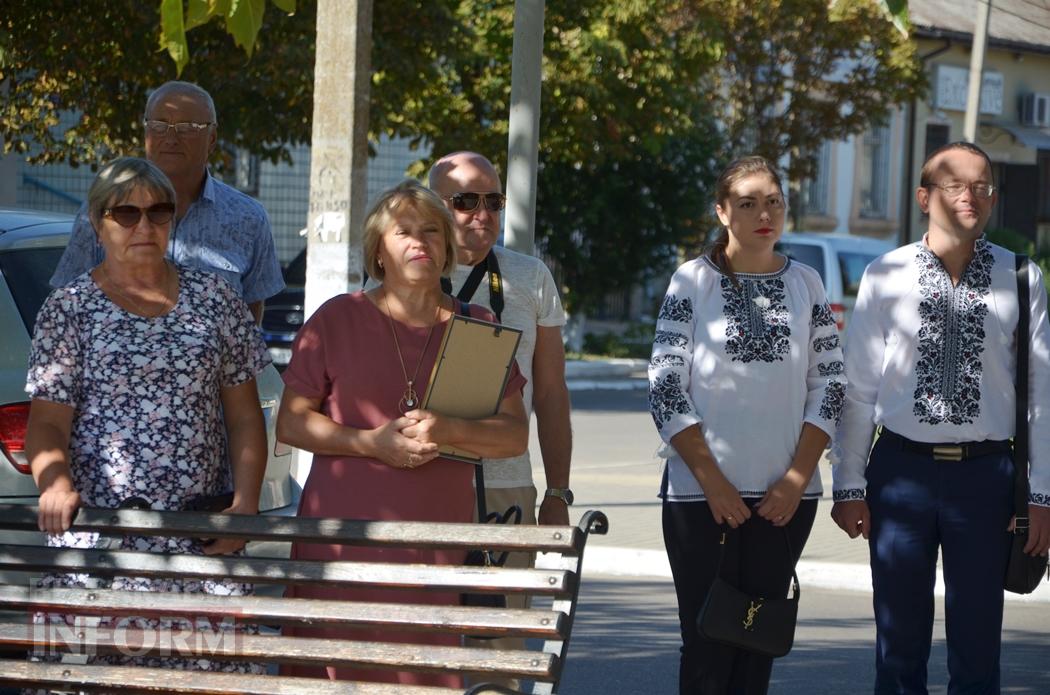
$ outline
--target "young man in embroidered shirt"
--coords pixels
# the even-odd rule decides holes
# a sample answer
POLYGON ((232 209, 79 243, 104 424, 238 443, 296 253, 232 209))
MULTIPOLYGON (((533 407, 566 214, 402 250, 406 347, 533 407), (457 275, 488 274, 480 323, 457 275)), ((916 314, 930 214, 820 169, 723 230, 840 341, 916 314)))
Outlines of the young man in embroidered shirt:
MULTIPOLYGON (((220 275, 238 291, 249 306, 257 322, 261 320, 264 301, 284 288, 267 213, 256 200, 213 178, 208 171, 207 162, 217 142, 217 118, 214 103, 207 91, 192 82, 169 81, 153 91, 148 98, 144 114, 145 156, 169 178, 175 189, 177 209, 168 254, 175 263, 220 275)), ((50 282, 53 287, 61 287, 102 262, 103 252, 86 213, 86 206, 78 213, 69 243, 50 282)))
POLYGON ((869 540, 877 631, 875 694, 925 694, 934 611, 935 570, 939 548, 943 556, 949 695, 986 695, 999 693, 1003 588, 1012 513, 1013 471, 1009 442, 1014 432, 1015 339, 1031 340, 1029 411, 1031 445, 1028 553, 1045 555, 1050 544, 1050 330, 1047 318, 1047 297, 1038 267, 1029 262, 1031 336, 1015 336, 1018 314, 1014 254, 982 238, 996 199, 991 162, 984 152, 970 143, 952 143, 933 152, 924 165, 915 198, 930 224, 923 240, 892 251, 873 262, 864 273, 846 341, 847 398, 832 455, 834 487, 833 519, 852 539, 860 535, 869 540), (872 449, 876 426, 882 429, 872 449))
MULTIPOLYGON (((517 364, 528 381, 524 391, 525 406, 530 415, 534 411, 547 488, 539 506, 538 523, 546 525, 568 525, 568 506, 574 501, 569 485, 572 442, 569 395, 565 379, 565 359, 561 329, 566 320, 555 281, 546 265, 537 258, 496 245, 500 230, 500 214, 505 202, 500 178, 491 162, 479 153, 463 151, 447 154, 436 162, 429 173, 429 185, 445 202, 454 219, 454 238, 458 264, 451 276, 451 292, 463 300, 492 310, 503 324, 523 331, 517 354, 517 364), (462 292, 477 265, 480 278, 470 296, 462 292)), ((523 523, 537 524, 537 495, 528 451, 510 459, 485 460, 484 468, 487 510, 501 511, 518 504, 523 512, 523 523)), ((482 640, 476 644, 499 649, 520 648, 521 639, 482 640)), ((526 554, 510 554, 507 565, 523 567, 531 566, 532 558, 526 554)), ((525 607, 525 602, 518 597, 508 597, 509 607, 525 607)))

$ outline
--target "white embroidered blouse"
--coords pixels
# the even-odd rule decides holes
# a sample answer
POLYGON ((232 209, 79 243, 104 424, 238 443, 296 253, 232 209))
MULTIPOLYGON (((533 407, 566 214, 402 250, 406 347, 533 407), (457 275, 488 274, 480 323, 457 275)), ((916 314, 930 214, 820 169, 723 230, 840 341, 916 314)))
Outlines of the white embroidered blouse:
MULTIPOLYGON (((668 460, 661 497, 672 502, 705 500, 702 487, 669 442, 674 435, 699 423, 703 436, 723 473, 744 498, 760 498, 791 466, 803 424, 808 421, 831 435, 843 403, 845 385, 840 338, 818 273, 809 267, 786 259, 782 270, 766 274, 736 274, 736 285, 705 256, 683 264, 673 276, 658 317, 649 373, 651 414, 666 446, 661 450, 668 460)), ((804 493, 804 498, 819 498, 823 488, 817 471, 804 493)))
MULTIPOLYGON (((937 256, 921 241, 897 249, 872 262, 864 273, 846 339, 846 374, 849 380, 843 416, 832 451, 834 500, 865 499, 865 470, 876 426, 882 426, 916 442, 939 443, 1010 439, 1015 431, 1014 408, 1015 344, 1018 310, 1014 253, 981 239, 975 243, 975 255, 956 287, 937 256)), ((1029 396, 1031 502, 1050 507, 1050 324, 1047 317, 1047 295, 1039 268, 1029 262, 1030 319, 1031 333, 1029 396)))

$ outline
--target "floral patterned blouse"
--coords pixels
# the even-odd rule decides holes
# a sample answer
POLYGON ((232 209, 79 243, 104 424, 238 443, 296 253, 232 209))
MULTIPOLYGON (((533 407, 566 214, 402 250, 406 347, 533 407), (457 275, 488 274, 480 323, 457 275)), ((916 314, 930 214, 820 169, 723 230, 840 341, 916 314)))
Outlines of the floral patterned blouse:
MULTIPOLYGON (((156 510, 181 510, 191 498, 228 491, 232 484, 226 450, 226 435, 221 410, 220 389, 239 385, 252 378, 270 362, 265 346, 247 307, 235 290, 221 278, 198 270, 178 268, 180 291, 175 305, 167 314, 153 318, 137 317, 114 304, 86 273, 49 295, 36 318, 26 390, 30 397, 74 407, 70 446, 71 474, 84 506, 114 508, 133 495, 147 499, 156 510)), ((135 590, 203 592, 237 596, 250 591, 250 586, 215 579, 187 582, 117 578, 111 587, 135 590)), ((119 548, 140 551, 201 554, 200 543, 194 539, 126 537, 119 548)), ((47 539, 50 546, 91 548, 98 540, 97 534, 69 533, 47 539)), ((92 586, 98 580, 82 575, 46 576, 45 586, 92 586)), ((218 661, 211 668, 226 668, 218 661)))
MULTIPOLYGON (((705 500, 704 493, 693 474, 670 445, 672 437, 690 426, 701 425, 703 436, 723 473, 744 498, 759 498, 786 472, 792 461, 805 421, 832 435, 835 430, 845 392, 842 351, 835 321, 817 271, 788 259, 778 272, 759 274, 736 273, 735 283, 704 256, 681 265, 673 276, 659 313, 649 370, 651 414, 665 446, 659 452, 668 459, 661 497, 675 503, 705 500)), ((803 495, 807 499, 818 498, 823 491, 818 470, 803 495)))

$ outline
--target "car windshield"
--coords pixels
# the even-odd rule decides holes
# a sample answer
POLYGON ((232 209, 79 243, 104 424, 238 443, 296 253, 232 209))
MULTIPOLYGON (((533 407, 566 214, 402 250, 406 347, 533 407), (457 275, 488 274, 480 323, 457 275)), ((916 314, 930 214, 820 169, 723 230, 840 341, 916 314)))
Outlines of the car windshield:
POLYGON ((64 250, 61 246, 11 250, 0 254, 0 269, 12 294, 26 328, 32 334, 37 312, 50 291, 49 280, 64 250))
POLYGON ((877 255, 851 252, 839 252, 838 255, 844 295, 853 297, 857 295, 861 279, 865 268, 878 257, 877 255))
POLYGON ((804 264, 813 268, 819 273, 822 283, 826 285, 825 270, 823 260, 823 253, 821 247, 802 243, 784 243, 779 246, 778 251, 793 260, 804 264))

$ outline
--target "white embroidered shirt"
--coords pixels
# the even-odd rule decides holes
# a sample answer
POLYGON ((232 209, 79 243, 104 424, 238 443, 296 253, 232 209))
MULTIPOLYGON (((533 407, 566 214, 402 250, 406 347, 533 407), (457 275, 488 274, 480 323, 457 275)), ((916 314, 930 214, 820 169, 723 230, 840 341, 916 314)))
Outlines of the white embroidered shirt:
MULTIPOLYGON (((780 271, 766 274, 737 274, 737 285, 705 256, 683 264, 673 276, 659 314, 649 372, 651 413, 661 436, 668 461, 662 497, 670 501, 704 500, 703 489, 670 443, 672 437, 690 426, 701 425, 702 433, 723 474, 745 498, 760 498, 791 466, 803 424, 808 421, 831 435, 840 412, 845 390, 840 338, 818 274, 807 266, 788 260, 780 271)), ((823 492, 818 471, 805 491, 804 498, 817 498, 823 492)))
MULTIPOLYGON (((864 273, 846 339, 846 373, 849 383, 841 422, 832 451, 834 500, 864 499, 865 470, 876 426, 882 426, 908 439, 931 444, 1010 439, 1015 431, 1015 346, 1018 309, 1014 253, 981 239, 975 243, 975 255, 956 287, 938 257, 921 241, 894 250, 871 263, 864 273)), ((1050 327, 1047 316, 1047 295, 1039 268, 1029 262, 1030 320, 1029 397, 1031 502, 1050 507, 1050 327)))

